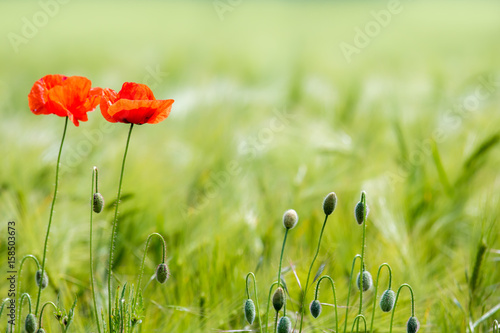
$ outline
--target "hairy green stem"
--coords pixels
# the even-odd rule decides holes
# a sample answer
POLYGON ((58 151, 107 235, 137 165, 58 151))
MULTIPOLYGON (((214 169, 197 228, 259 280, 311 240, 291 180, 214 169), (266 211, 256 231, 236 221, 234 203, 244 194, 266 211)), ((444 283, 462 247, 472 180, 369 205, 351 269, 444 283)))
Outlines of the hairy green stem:
MULTIPOLYGON (((35 256, 31 255, 26 255, 21 259, 18 273, 17 286, 17 291, 21 291, 21 279, 22 271, 24 263, 27 259, 31 259, 35 262, 37 267, 37 272, 40 268, 40 265, 38 260, 35 256)), ((18 304, 18 308, 17 312, 18 312, 17 318, 19 323, 21 319, 21 298, 19 298, 18 304)), ((21 331, 21 325, 18 325, 18 326, 16 331, 20 333, 21 331)))
POLYGON ((264 332, 262 328, 262 323, 260 315, 260 311, 258 295, 256 283, 256 278, 253 272, 249 272, 246 277, 246 291, 248 299, 250 299, 250 295, 248 285, 248 280, 251 275, 253 279, 254 291, 256 302, 257 318, 258 316, 260 332, 262 333, 264 332))
POLYGON ((44 310, 47 305, 52 305, 57 312, 57 307, 53 302, 49 301, 45 303, 44 303, 41 309, 40 315, 39 318, 39 328, 43 327, 42 326, 42 318, 44 310))
POLYGON ((354 270, 355 264, 357 259, 362 257, 358 253, 354 258, 352 264, 350 276, 349 280, 349 284, 347 297, 346 310, 345 320, 344 327, 344 333, 346 333, 347 327, 348 316, 349 308, 350 296, 351 292, 351 288, 354 270))
POLYGON ((414 317, 414 294, 412 289, 410 285, 405 283, 399 287, 397 292, 395 301, 394 306, 392 312, 391 320, 390 325, 390 333, 392 333, 392 331, 394 316, 397 305, 397 304, 401 290, 405 287, 406 287, 409 289, 411 296, 411 316, 414 317))
POLYGON ((94 193, 98 192, 98 169, 94 165, 92 173, 91 198, 90 203, 90 243, 89 247, 90 255, 90 270, 91 286, 92 296, 94 308, 94 313, 96 321, 98 332, 101 333, 101 331, 97 306, 95 291, 95 282, 93 268, 93 224, 94 202, 94 193))
POLYGON ((118 189, 117 197, 115 205, 115 211, 112 225, 112 229, 109 254, 108 273, 108 310, 109 328, 111 333, 112 327, 111 319, 112 313, 111 314, 112 306, 112 291, 111 287, 112 265, 113 259, 114 245, 116 237, 116 231, 118 216, 118 210, 120 201, 122 184, 124 172, 126 158, 128 150, 131 135, 133 127, 133 124, 131 124, 128 134, 124 153, 122 163, 118 189))
POLYGON ((302 303, 300 311, 301 315, 299 330, 299 332, 302 332, 303 320, 305 309, 304 305, 306 301, 308 286, 309 288, 309 283, 310 275, 316 259, 319 253, 321 241, 328 218, 329 215, 325 215, 325 219, 321 230, 318 243, 315 254, 311 263, 308 273, 305 287, 302 296, 302 303))
POLYGON ((318 299, 319 289, 320 284, 323 279, 327 279, 330 281, 333 293, 335 310, 335 319, 336 325, 335 332, 339 332, 338 327, 338 306, 336 294, 335 285, 333 280, 330 276, 326 275, 324 275, 318 280, 315 291, 315 300, 317 300, 318 299))
POLYGON ((378 270, 377 277, 375 285, 374 300, 373 305, 371 322, 370 327, 370 332, 373 332, 373 326, 375 313, 377 297, 378 286, 380 274, 383 267, 387 267, 389 274, 388 290, 392 289, 391 288, 392 280, 392 270, 389 264, 388 263, 384 263, 380 265, 378 270))
POLYGON ((352 329, 351 328, 351 333, 352 333, 356 324, 358 325, 357 333, 359 333, 359 321, 362 319, 364 323, 364 332, 366 333, 367 326, 366 319, 363 314, 358 314, 355 318, 353 322, 352 329))
POLYGON ((142 261, 141 266, 137 288, 135 296, 136 304, 137 304, 138 297, 144 271, 145 261, 150 240, 153 236, 156 236, 160 238, 162 242, 162 250, 163 248, 162 255, 162 263, 165 263, 166 259, 166 243, 163 237, 158 233, 153 233, 148 236, 146 243, 143 257, 142 261))
MULTIPOLYGON (((19 319, 18 323, 21 323, 22 310, 22 306, 24 298, 26 298, 28 299, 29 309, 29 313, 32 313, 32 304, 30 295, 27 293, 23 293, 20 298, 20 304, 19 302, 20 307, 19 312, 19 319)), ((20 327, 23 326, 19 324, 18 326, 20 332, 20 327)))
MULTIPOLYGON (((278 288, 280 288, 281 280, 282 259, 283 258, 284 250, 286 242, 289 229, 287 227, 285 233, 285 234, 280 257, 278 273, 278 288)), ((275 328, 274 332, 276 332, 277 326, 278 313, 277 311, 276 318, 275 328)), ((286 293, 284 293, 285 303, 286 305, 286 293)))
POLYGON ((271 301, 271 297, 272 291, 274 286, 278 284, 278 282, 273 282, 269 290, 268 300, 267 304, 266 319, 265 321, 266 333, 268 332, 268 318, 270 307, 271 301))
MULTIPOLYGON (((42 260, 41 271, 41 277, 44 277, 46 258, 47 248, 50 230, 51 225, 53 216, 54 208, 57 195, 58 184, 59 180, 59 172, 61 155, 63 147, 64 139, 65 139, 68 122, 68 117, 66 117, 65 122, 63 133, 60 146, 57 160, 55 181, 55 185, 53 198, 51 206, 48 225, 45 238, 43 254, 42 260)), ((39 306, 41 293, 42 289, 42 285, 41 282, 38 289, 38 293, 37 300, 35 310, 35 316, 37 315, 39 306)))

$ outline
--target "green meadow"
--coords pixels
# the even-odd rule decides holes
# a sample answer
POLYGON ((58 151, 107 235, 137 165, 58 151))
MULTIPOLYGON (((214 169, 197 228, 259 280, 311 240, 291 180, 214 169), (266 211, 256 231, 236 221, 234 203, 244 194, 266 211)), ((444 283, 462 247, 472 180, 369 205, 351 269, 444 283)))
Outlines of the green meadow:
MULTIPOLYGON (((156 267, 161 261, 161 245, 154 238, 149 248, 143 282, 145 312, 138 332, 189 332, 258 331, 258 325, 246 323, 243 311, 246 273, 256 274, 262 316, 265 311, 270 284, 276 280, 284 232, 282 217, 286 209, 294 208, 300 217, 297 226, 289 232, 283 259, 282 274, 289 296, 286 310, 297 333, 301 290, 304 286, 324 218, 322 200, 332 190, 338 197, 338 205, 328 221, 312 276, 320 269, 334 279, 339 303, 339 320, 343 327, 348 286, 352 286, 349 330, 359 305, 359 293, 349 276, 354 255, 361 253, 362 228, 355 222, 354 207, 365 190, 370 213, 366 222, 366 268, 375 278, 380 263, 391 264, 393 289, 407 282, 415 292, 415 313, 421 324, 420 332, 492 332, 493 319, 500 319, 500 5, 499 1, 121 1, 0 1, 0 300, 8 296, 7 222, 15 221, 17 262, 28 253, 41 259, 54 187, 56 161, 65 119, 53 115, 35 116, 29 109, 27 97, 34 82, 49 73, 89 77, 93 85, 119 90, 126 81, 149 84, 157 99, 175 99, 169 118, 159 124, 134 126, 125 169, 114 259, 114 288, 137 281, 146 239, 152 231, 163 235, 167 244, 167 262, 172 276, 162 285, 153 280, 156 267)), ((99 168, 99 190, 105 198, 104 212, 94 215, 94 267, 98 308, 107 311, 107 273, 109 241, 122 159, 129 125, 108 123, 96 108, 78 128, 70 123, 61 158, 60 182, 48 247, 46 268, 50 282, 41 297, 69 309, 77 297, 74 320, 68 332, 95 332, 89 270, 89 206, 93 165, 99 168)), ((334 332, 334 314, 331 293, 325 283, 320 294, 324 312, 315 320, 307 310, 303 332, 334 332)), ((410 295, 402 291, 395 313, 393 332, 405 332, 410 313, 410 295)), ((27 261, 22 273, 22 290, 36 300, 35 265, 27 261)), ((374 332, 389 332, 390 315, 376 310, 374 332)), ((45 332, 62 331, 48 307, 43 318, 45 332)), ((371 319, 374 288, 363 294, 367 318, 371 319)), ((382 273, 378 298, 387 285, 387 274, 382 273)), ((5 331, 6 311, 0 316, 0 330, 5 331)), ((305 306, 314 299, 313 287, 309 288, 305 306)), ((23 318, 29 313, 25 302, 23 318)))

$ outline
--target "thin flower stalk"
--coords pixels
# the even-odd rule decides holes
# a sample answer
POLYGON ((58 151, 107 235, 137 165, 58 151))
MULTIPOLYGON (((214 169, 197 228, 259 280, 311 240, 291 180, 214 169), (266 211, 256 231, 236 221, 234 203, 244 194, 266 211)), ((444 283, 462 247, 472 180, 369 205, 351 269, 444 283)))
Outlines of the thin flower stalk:
POLYGON ((377 295, 379 279, 382 268, 385 267, 388 269, 389 276, 388 289, 391 289, 392 279, 392 270, 389 264, 388 263, 384 263, 379 266, 379 267, 375 284, 373 308, 372 309, 372 315, 370 327, 370 332, 373 332, 373 328, 375 312, 377 300, 377 295))
POLYGON ((394 307, 392 311, 392 314, 390 324, 390 333, 392 333, 393 324, 394 316, 397 305, 397 304, 401 290, 405 287, 410 291, 411 297, 411 317, 415 316, 414 310, 415 306, 414 305, 414 294, 412 288, 409 284, 403 283, 398 289, 396 296, 394 307))
POLYGON ((250 294, 248 285, 249 285, 248 281, 250 276, 251 276, 253 280, 254 294, 255 294, 256 306, 257 318, 259 322, 259 324, 260 332, 263 333, 261 316, 260 315, 260 311, 258 295, 257 287, 256 282, 256 278, 253 272, 249 272, 246 277, 246 288, 247 298, 250 299, 250 294))

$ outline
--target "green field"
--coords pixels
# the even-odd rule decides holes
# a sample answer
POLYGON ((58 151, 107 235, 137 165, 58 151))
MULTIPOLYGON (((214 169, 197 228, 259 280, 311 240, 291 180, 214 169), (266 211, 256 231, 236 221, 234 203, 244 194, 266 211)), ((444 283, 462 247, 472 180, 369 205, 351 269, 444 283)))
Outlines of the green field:
MULTIPOLYGON (((140 332, 211 332, 259 329, 244 322, 245 276, 250 271, 256 272, 262 313, 266 305, 269 286, 276 280, 284 230, 281 220, 284 211, 292 207, 299 214, 299 225, 289 233, 283 261, 283 276, 289 290, 288 313, 295 325, 301 291, 294 271, 304 286, 324 217, 321 201, 332 190, 338 195, 338 205, 327 224, 314 272, 325 263, 324 273, 334 278, 340 305, 345 305, 352 259, 361 249, 362 230, 352 215, 362 190, 366 191, 370 212, 367 223, 366 266, 373 276, 382 262, 392 265, 394 288, 407 281, 415 292, 415 310, 423 332, 462 332, 493 308, 498 310, 476 325, 474 332, 490 332, 493 319, 500 319, 500 38, 499 1, 396 1, 398 8, 381 22, 380 11, 389 12, 390 1, 164 1, 0 1, 0 299, 7 297, 7 221, 16 221, 17 259, 29 253, 41 258, 54 187, 56 161, 64 120, 56 116, 35 116, 29 110, 27 96, 34 82, 46 74, 80 75, 90 78, 94 86, 119 89, 124 81, 149 84, 158 99, 175 99, 170 117, 160 124, 134 127, 125 172, 114 261, 115 287, 136 281, 147 235, 155 231, 165 236, 171 277, 166 284, 150 283, 144 292, 146 310, 140 332), (476 258, 482 243, 487 247, 480 266, 476 258), (346 56, 345 46, 358 50, 346 56), (471 282, 475 264, 477 280, 471 282)), ((97 108, 79 128, 70 124, 61 160, 61 176, 46 263, 51 285, 42 293, 42 301, 59 299, 67 310, 77 296, 76 316, 69 332, 97 332, 92 316, 89 268, 89 206, 92 166, 99 167, 100 189, 107 203, 103 213, 94 217, 94 250, 98 308, 107 309, 107 264, 113 211, 128 125, 107 123, 97 108)), ((334 332, 334 309, 326 305, 318 320, 306 315, 304 332, 334 332)), ((403 332, 410 313, 409 293, 403 292, 395 314, 394 332, 403 332)), ((161 260, 161 245, 153 240, 146 263, 145 284, 161 260)), ((36 299, 35 267, 29 262, 22 274, 23 289, 36 299)), ((376 311, 375 331, 389 332, 390 315, 376 311)), ((61 332, 49 310, 43 319, 45 332, 61 332)), ((360 295, 353 283, 349 328, 355 315, 360 295)), ((373 291, 365 293, 366 313, 371 318, 373 291)), ((325 284, 320 301, 332 304, 331 294, 325 284)), ((4 312, 0 319, 2 333, 7 319, 4 312)), ((346 309, 338 307, 342 324, 346 309)), ((312 287, 308 293, 307 304, 313 299, 312 287)), ((385 273, 380 284, 388 283, 385 273)))

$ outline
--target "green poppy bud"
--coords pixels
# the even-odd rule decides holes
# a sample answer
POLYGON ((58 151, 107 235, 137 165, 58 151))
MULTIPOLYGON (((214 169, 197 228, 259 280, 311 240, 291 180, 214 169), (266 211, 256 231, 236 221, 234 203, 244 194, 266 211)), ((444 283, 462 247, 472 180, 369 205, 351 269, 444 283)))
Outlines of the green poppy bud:
POLYGON ((27 315, 25 322, 25 329, 27 333, 34 333, 37 329, 37 323, 35 315, 30 313, 30 314, 27 315))
POLYGON ((394 291, 390 289, 387 289, 382 295, 380 301, 380 307, 383 312, 389 312, 393 309, 395 301, 396 296, 394 291))
MULTIPOLYGON (((372 284, 372 278, 371 274, 367 271, 363 271, 363 292, 365 292, 371 288, 372 284)), ((358 272, 357 281, 357 286, 359 290, 361 289, 360 284, 360 276, 358 272)))
POLYGON ((369 210, 367 205, 366 208, 366 213, 364 207, 364 206, 362 202, 358 202, 356 206, 355 205, 355 210, 354 212, 355 218, 358 224, 360 225, 364 222, 363 221, 367 219, 368 214, 369 210))
POLYGON ((169 278, 170 274, 168 267, 165 263, 162 263, 158 265, 156 271, 156 278, 159 283, 165 283, 168 278, 169 278))
POLYGON ((247 321, 249 324, 253 324, 255 318, 256 312, 254 302, 251 300, 253 299, 247 299, 244 306, 245 317, 247 321))
POLYGON ((322 308, 321 303, 317 300, 315 300, 311 302, 310 307, 310 311, 313 317, 316 318, 321 314, 322 308))
POLYGON ((39 288, 41 284, 41 288, 44 289, 48 286, 49 280, 45 269, 44 271, 43 278, 41 274, 41 269, 36 272, 35 277, 36 283, 39 288))
POLYGON ((95 213, 99 213, 102 212, 104 205, 104 200, 103 196, 99 193, 98 192, 93 194, 93 210, 95 213))
POLYGON ((330 192, 324 199, 323 204, 323 209, 326 216, 327 214, 327 216, 332 214, 336 207, 337 201, 337 197, 335 193, 334 192, 330 192))
POLYGON ((283 317, 281 317, 278 324, 277 332, 280 333, 289 333, 291 329, 291 322, 289 318, 285 316, 283 317))
POLYGON ((298 221, 298 216, 295 210, 291 209, 290 209, 286 211, 283 216, 283 223, 285 228, 290 229, 294 228, 298 221))
POLYGON ((36 332, 37 333, 45 333, 45 330, 43 328, 39 328, 36 332))
POLYGON ((272 301, 273 306, 278 313, 283 307, 285 303, 285 295, 284 291, 282 287, 278 287, 280 288, 277 288, 273 296, 272 301))
POLYGON ((407 323, 407 333, 415 333, 419 330, 420 326, 420 324, 417 318, 412 316, 413 317, 410 317, 407 323))

